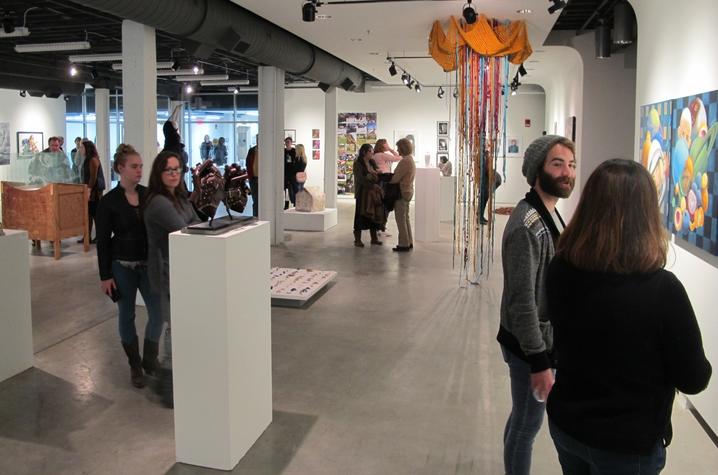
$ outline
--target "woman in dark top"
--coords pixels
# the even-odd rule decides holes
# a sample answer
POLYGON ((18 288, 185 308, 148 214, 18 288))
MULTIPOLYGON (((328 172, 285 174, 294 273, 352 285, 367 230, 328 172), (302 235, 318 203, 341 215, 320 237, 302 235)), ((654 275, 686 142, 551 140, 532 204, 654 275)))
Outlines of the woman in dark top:
POLYGON ((547 408, 550 429, 564 474, 658 474, 665 464, 665 448, 671 440, 671 412, 675 390, 694 395, 707 387, 712 369, 704 354, 700 330, 684 287, 674 274, 663 269, 666 263, 667 242, 656 199, 656 189, 649 173, 637 162, 616 159, 602 163, 589 178, 572 221, 562 234, 547 277, 547 294, 558 364, 555 383, 548 397, 547 408))
POLYGON ((357 157, 354 161, 353 167, 355 203, 354 228, 354 245, 357 247, 365 247, 361 240, 362 230, 369 229, 371 238, 371 244, 380 246, 383 242, 378 239, 377 231, 382 229, 383 225, 368 218, 364 215, 364 211, 367 204, 367 199, 369 188, 379 182, 378 173, 378 167, 372 158, 373 152, 373 147, 369 144, 365 144, 360 147, 357 157))
MULTIPOLYGON (((102 197, 102 193, 104 189, 104 176, 102 176, 102 169, 97 150, 93 142, 85 139, 81 144, 80 150, 84 159, 82 167, 82 181, 89 188, 88 209, 88 237, 91 238, 92 234, 93 222, 95 219, 97 205, 102 197)), ((96 239, 91 239, 90 243, 95 243, 96 239)))
POLYGON ((147 189, 140 184, 143 166, 141 157, 131 145, 120 144, 114 156, 114 169, 120 178, 118 185, 100 200, 97 209, 97 252, 102 291, 116 301, 119 309, 119 330, 121 342, 127 356, 131 371, 131 382, 137 388, 145 386, 143 370, 151 375, 156 368, 158 346, 163 324, 156 299, 150 291, 150 282, 147 269, 147 240, 144 224, 139 214, 147 189), (135 302, 138 289, 146 305, 148 317, 144 335, 143 358, 139 355, 139 343, 135 326, 135 302))
POLYGON ((188 199, 185 189, 182 185, 184 169, 180 158, 176 152, 163 151, 154 160, 150 174, 147 198, 144 203, 143 212, 144 223, 147 230, 148 248, 148 269, 153 292, 158 300, 161 315, 166 325, 162 366, 159 371, 159 390, 164 404, 173 407, 172 382, 170 288, 169 253, 169 234, 179 230, 188 225, 200 221, 188 199))

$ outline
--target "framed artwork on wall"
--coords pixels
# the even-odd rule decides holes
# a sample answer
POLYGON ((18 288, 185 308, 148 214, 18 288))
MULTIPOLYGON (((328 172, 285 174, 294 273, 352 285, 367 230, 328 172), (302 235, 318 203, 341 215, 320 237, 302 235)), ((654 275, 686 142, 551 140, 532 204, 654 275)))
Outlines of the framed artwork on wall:
POLYGON ((663 221, 668 229, 672 230, 668 201, 669 176, 672 134, 671 122, 672 118, 672 101, 666 101, 658 103, 642 106, 640 108, 639 151, 642 165, 649 171, 655 183, 659 208, 663 217, 663 221))
POLYGON ((291 137, 293 142, 296 143, 296 129, 284 129, 284 138, 291 137))
POLYGON ((442 152, 448 152, 448 137, 437 137, 437 152, 441 153, 442 152))
POLYGON ((436 166, 438 166, 441 162, 441 161, 444 157, 448 162, 449 157, 448 153, 437 153, 436 156, 436 166))
POLYGON ((447 121, 438 121, 437 124, 437 136, 448 136, 449 130, 449 122, 447 121))
POLYGON ((17 132, 17 147, 18 159, 29 159, 33 158, 33 155, 41 151, 44 143, 44 134, 41 132, 17 132))
POLYGON ((506 141, 506 157, 522 157, 523 151, 520 137, 514 136, 507 136, 506 141))
POLYGON ((9 123, 5 122, 0 122, 0 165, 9 165, 10 161, 10 154, 11 150, 10 141, 10 132, 9 123))
POLYGON ((320 160, 320 150, 313 150, 312 152, 312 156, 313 160, 320 160))
POLYGON ((315 139, 319 139, 320 137, 320 129, 312 129, 312 138, 315 139))

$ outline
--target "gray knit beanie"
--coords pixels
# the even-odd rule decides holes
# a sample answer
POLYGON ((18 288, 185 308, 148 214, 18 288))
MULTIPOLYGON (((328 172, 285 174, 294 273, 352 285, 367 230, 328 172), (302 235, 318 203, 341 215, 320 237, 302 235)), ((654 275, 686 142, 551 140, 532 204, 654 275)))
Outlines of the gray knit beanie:
POLYGON ((522 168, 522 172, 530 186, 534 186, 539 171, 542 167, 547 156, 548 151, 556 144, 565 139, 564 137, 556 135, 543 135, 532 142, 525 150, 522 168))

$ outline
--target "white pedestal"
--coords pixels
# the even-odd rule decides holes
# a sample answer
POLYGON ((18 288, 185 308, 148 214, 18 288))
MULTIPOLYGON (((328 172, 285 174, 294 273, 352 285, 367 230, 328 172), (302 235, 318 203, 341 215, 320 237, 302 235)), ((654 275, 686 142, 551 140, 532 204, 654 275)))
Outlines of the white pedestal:
POLYGON ((215 236, 183 234, 179 232, 170 235, 170 261, 176 458, 178 462, 231 471, 272 421, 270 257, 270 227, 267 221, 215 236))
POLYGON ((0 262, 3 270, 0 274, 0 381, 7 379, 33 366, 33 351, 31 306, 28 236, 27 232, 5 229, 5 236, 0 236, 0 262))
POLYGON ((453 222, 454 220, 455 207, 456 177, 454 176, 440 176, 440 222, 453 222))
POLYGON ((284 211, 284 226, 285 230, 303 231, 325 231, 337 225, 338 219, 337 208, 327 208, 323 211, 311 212, 300 212, 292 208, 284 211))
POLYGON ((416 226, 415 239, 418 241, 437 241, 439 237, 440 215, 439 217, 440 197, 440 172, 438 168, 417 168, 415 182, 416 193, 415 200, 415 220, 416 226))

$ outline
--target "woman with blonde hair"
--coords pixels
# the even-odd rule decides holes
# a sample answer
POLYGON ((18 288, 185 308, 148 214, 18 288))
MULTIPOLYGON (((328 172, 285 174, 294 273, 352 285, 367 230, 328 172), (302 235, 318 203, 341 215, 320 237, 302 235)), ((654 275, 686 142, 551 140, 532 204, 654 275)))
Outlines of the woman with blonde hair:
POLYGON ((305 171, 307 166, 307 157, 304 145, 302 144, 297 144, 295 148, 295 162, 294 166, 295 170, 295 184, 296 188, 295 190, 295 194, 302 190, 306 181, 306 175, 305 171))
POLYGON ((667 239, 657 203, 657 192, 651 176, 640 164, 628 160, 614 159, 602 163, 587 180, 574 217, 559 239, 556 256, 549 266, 547 282, 547 297, 558 363, 555 382, 547 401, 549 426, 564 474, 658 474, 665 465, 665 448, 671 441, 671 411, 676 390, 694 395, 707 387, 713 369, 704 354, 701 335, 690 301, 683 286, 673 273, 666 271, 667 239))

